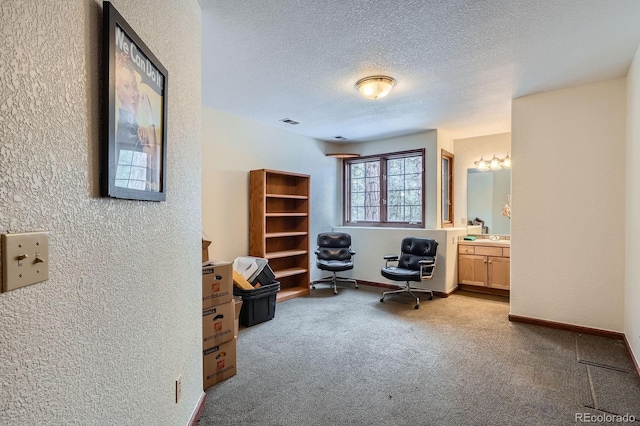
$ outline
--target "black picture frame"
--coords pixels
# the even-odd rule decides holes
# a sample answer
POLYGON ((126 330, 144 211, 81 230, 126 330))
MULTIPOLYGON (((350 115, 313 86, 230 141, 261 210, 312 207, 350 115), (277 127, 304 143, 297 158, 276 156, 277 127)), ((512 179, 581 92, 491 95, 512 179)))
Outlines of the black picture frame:
POLYGON ((168 73, 166 69, 110 2, 104 1, 103 6, 103 73, 105 80, 102 117, 105 128, 102 146, 101 194, 105 197, 139 200, 166 201, 167 149, 167 131, 168 73))

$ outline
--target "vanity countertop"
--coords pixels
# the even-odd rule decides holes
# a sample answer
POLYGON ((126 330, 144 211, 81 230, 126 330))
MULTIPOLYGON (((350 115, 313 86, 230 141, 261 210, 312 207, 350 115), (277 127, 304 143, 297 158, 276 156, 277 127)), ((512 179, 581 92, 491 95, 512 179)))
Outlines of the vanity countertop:
POLYGON ((477 239, 474 241, 460 239, 458 242, 459 244, 472 245, 486 245, 506 247, 510 247, 510 240, 499 240, 481 239, 477 239))

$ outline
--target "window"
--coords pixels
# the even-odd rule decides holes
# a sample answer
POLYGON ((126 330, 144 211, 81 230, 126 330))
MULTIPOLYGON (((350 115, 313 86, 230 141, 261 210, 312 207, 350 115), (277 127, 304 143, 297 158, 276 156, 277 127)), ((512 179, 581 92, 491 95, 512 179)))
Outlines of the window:
POLYGON ((453 226, 453 210, 454 206, 453 195, 453 163, 454 155, 444 150, 441 150, 441 165, 442 209, 442 227, 449 227, 453 226))
POLYGON ((424 227, 424 164, 425 150, 417 150, 363 157, 344 161, 344 174, 345 178, 344 189, 344 223, 350 225, 424 227))

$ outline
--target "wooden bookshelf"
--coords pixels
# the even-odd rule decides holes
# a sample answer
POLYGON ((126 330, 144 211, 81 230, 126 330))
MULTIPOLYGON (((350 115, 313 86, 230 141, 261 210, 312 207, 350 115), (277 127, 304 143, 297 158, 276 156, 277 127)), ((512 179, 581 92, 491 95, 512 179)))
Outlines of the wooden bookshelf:
POLYGON ((250 171, 250 194, 249 251, 250 255, 269 259, 269 264, 280 284, 281 289, 277 296, 278 302, 309 293, 310 280, 309 211, 310 177, 307 175, 263 169, 250 171))

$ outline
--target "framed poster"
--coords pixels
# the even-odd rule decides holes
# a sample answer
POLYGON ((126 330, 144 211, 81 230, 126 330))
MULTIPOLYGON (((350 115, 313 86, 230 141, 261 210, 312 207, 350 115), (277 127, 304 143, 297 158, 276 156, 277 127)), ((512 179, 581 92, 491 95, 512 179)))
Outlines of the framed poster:
POLYGON ((101 190, 103 196, 139 200, 162 201, 166 200, 166 176, 167 100, 168 72, 117 11, 110 2, 104 2, 103 63, 106 84, 103 108, 103 121, 105 127, 102 156, 101 190))

